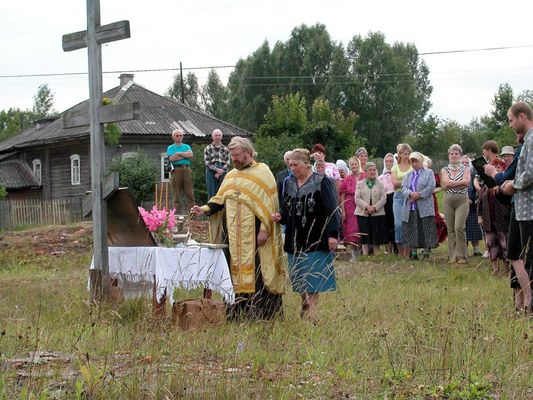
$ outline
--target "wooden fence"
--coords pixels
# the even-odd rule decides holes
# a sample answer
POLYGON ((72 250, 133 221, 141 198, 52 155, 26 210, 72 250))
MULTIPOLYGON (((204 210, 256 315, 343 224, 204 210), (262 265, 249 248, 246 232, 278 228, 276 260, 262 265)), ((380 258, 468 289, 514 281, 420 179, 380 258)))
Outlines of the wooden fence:
POLYGON ((0 201, 0 228, 7 229, 12 229, 20 227, 30 227, 48 225, 66 224, 82 220, 82 198, 65 198, 63 199, 46 200, 36 199, 8 200, 0 201))

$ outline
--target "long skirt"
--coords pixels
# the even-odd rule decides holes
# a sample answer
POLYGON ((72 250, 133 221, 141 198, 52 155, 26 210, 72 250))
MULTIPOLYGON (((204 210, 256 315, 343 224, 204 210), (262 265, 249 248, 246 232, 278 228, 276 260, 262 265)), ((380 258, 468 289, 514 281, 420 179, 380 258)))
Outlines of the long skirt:
POLYGON ((393 200, 394 192, 387 194, 387 197, 385 207, 384 206, 386 216, 387 224, 387 236, 388 242, 395 242, 395 234, 394 219, 393 204, 393 200))
POLYGON ((409 222, 403 222, 403 246, 415 249, 418 248, 425 248, 423 249, 435 248, 438 246, 437 231, 435 216, 431 216, 420 218, 418 210, 410 211, 409 216, 409 222))
POLYGON ((291 282, 293 291, 297 293, 316 293, 336 290, 336 282, 333 253, 324 251, 316 251, 312 252, 300 253, 294 254, 288 253, 289 271, 289 275, 291 282))
POLYGON ((358 219, 361 236, 361 243, 366 245, 366 244, 378 246, 388 243, 387 230, 387 224, 385 215, 371 216, 363 216, 357 215, 358 219))
POLYGON ((483 233, 478 221, 477 211, 470 209, 466 222, 466 235, 467 241, 478 241, 483 239, 483 233))
POLYGON ((359 229, 357 217, 354 213, 355 211, 355 204, 354 195, 346 193, 346 199, 344 207, 345 207, 346 217, 342 227, 342 236, 344 244, 360 244, 359 229))

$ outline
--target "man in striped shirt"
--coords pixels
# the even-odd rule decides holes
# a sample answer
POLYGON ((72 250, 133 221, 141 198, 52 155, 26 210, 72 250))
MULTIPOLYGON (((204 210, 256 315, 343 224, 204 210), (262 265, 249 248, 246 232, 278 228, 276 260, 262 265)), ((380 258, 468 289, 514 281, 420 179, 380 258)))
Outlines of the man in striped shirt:
POLYGON ((230 162, 229 152, 226 146, 222 142, 222 137, 223 135, 220 129, 215 129, 212 133, 213 142, 204 149, 204 160, 206 167, 206 180, 208 195, 208 200, 216 194, 228 170, 230 162))

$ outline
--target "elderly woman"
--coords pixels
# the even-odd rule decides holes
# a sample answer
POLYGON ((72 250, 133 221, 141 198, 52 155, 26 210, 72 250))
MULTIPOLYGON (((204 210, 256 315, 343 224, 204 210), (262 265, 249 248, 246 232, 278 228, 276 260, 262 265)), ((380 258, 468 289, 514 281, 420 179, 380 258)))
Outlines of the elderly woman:
POLYGON ((397 144, 398 163, 391 168, 391 179, 395 189, 395 192, 393 198, 393 207, 395 230, 395 241, 398 247, 400 257, 406 257, 410 254, 408 249, 403 248, 402 243, 402 214, 404 205, 406 201, 401 188, 403 179, 406 174, 412 170, 409 160, 409 156, 412 151, 411 147, 407 144, 397 144))
POLYGON ((358 223, 361 235, 362 250, 364 255, 369 255, 369 245, 372 245, 374 254, 378 254, 379 246, 387 243, 387 229, 385 212, 386 196, 386 191, 382 184, 377 178, 377 169, 374 163, 369 162, 366 166, 366 178, 357 184, 355 199, 356 207, 355 214, 357 215, 358 223))
POLYGON ((462 152, 461 145, 454 144, 449 147, 448 151, 449 165, 441 169, 441 186, 445 190, 444 201, 444 211, 448 234, 448 243, 449 263, 467 264, 466 222, 469 211, 468 187, 471 179, 470 169, 463 166, 461 162, 462 152))
POLYGON ((384 165, 383 172, 378 178, 383 185, 386 191, 387 199, 385 207, 385 211, 387 223, 387 235, 388 243, 387 245, 388 251, 392 253, 394 249, 395 236, 394 229, 393 197, 394 195, 394 184, 392 183, 392 179, 391 170, 395 163, 395 159, 392 153, 387 153, 383 159, 384 165))
POLYGON ((355 212, 355 195, 357 183, 362 179, 359 159, 354 156, 349 159, 349 162, 351 173, 341 183, 339 191, 340 195, 340 207, 342 215, 342 238, 343 242, 349 250, 351 254, 351 262, 356 261, 357 251, 356 246, 360 243, 358 221, 355 212))
POLYGON ((341 159, 339 159, 335 163, 339 171, 340 176, 341 180, 345 179, 350 173, 349 168, 345 161, 341 159))
POLYGON ((332 180, 325 176, 312 171, 310 162, 309 151, 304 149, 294 149, 291 154, 289 165, 292 173, 291 177, 287 180, 283 197, 280 201, 280 212, 272 214, 271 219, 286 226, 284 249, 288 254, 289 266, 289 273, 293 290, 301 295, 302 301, 301 316, 315 322, 317 317, 316 309, 319 293, 336 290, 336 283, 334 267, 334 252, 337 246, 340 229, 340 220, 336 188, 332 180))
POLYGON ((330 162, 326 162, 325 158, 326 154, 326 147, 319 143, 314 145, 311 151, 311 157, 316 161, 323 161, 325 164, 325 175, 335 180, 336 181, 341 179, 339 171, 336 164, 330 162))
POLYGON ((438 244, 433 196, 433 192, 435 188, 435 179, 433 171, 423 168, 424 156, 418 152, 412 152, 409 157, 412 168, 412 170, 404 176, 402 183, 402 192, 407 200, 403 208, 402 216, 403 228, 403 237, 402 245, 406 248, 413 249, 424 248, 424 257, 429 257, 431 248, 436 248, 438 244))

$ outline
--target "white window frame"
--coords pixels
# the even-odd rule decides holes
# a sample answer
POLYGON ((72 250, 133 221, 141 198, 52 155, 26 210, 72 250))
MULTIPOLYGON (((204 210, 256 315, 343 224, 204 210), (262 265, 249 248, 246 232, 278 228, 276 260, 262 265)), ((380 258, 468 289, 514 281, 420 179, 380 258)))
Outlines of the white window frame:
POLYGON ((78 154, 74 154, 70 156, 71 168, 71 185, 80 185, 81 181, 81 166, 80 157, 78 154))
POLYGON ((42 183, 42 164, 40 159, 34 159, 32 162, 32 170, 35 177, 39 185, 43 184, 42 183))
POLYGON ((162 152, 160 156, 160 167, 161 175, 160 173, 161 182, 169 182, 170 180, 170 172, 166 171, 165 170, 165 165, 168 161, 168 156, 166 152, 162 152))

